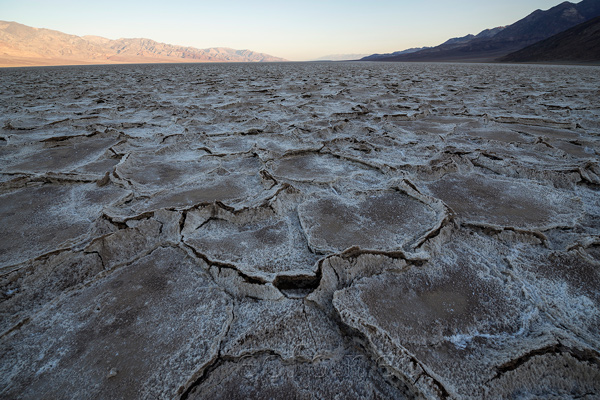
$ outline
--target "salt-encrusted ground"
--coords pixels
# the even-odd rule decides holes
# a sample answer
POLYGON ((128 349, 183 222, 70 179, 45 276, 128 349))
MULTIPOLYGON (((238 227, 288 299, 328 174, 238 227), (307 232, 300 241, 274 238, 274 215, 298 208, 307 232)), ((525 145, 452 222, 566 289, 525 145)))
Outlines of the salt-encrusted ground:
POLYGON ((0 398, 415 398, 599 398, 600 392, 600 81, 596 67, 483 65, 325 64, 158 65, 7 69, 0 72, 0 398))

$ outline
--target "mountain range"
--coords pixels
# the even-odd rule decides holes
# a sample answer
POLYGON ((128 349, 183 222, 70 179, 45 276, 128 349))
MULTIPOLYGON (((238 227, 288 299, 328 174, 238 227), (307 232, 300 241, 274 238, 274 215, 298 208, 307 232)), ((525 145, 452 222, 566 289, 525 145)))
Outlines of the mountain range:
MULTIPOLYGON (((333 54, 316 59, 333 61, 358 59, 362 61, 487 62, 495 61, 508 62, 600 62, 600 23, 596 19, 600 14, 600 0, 584 0, 578 3, 564 2, 545 11, 537 10, 524 18, 510 25, 486 29, 475 35, 471 34, 449 39, 438 46, 413 48, 386 54, 333 54)), ((219 47, 203 49, 162 43, 146 38, 124 38, 113 40, 97 36, 76 36, 49 29, 31 27, 14 22, 0 21, 0 67, 21 66, 137 63, 222 62, 281 62, 285 59, 253 51, 219 47)))
POLYGON ((138 63, 157 63, 164 62, 168 63, 185 62, 279 62, 287 60, 266 54, 247 50, 237 50, 219 47, 203 49, 160 43, 150 39, 138 38, 112 40, 97 36, 76 36, 49 29, 31 27, 14 22, 0 21, 0 66, 72 65, 83 64, 138 63))
POLYGON ((590 62, 600 60, 600 16, 592 19, 551 37, 520 50, 512 53, 499 59, 499 61, 508 62, 550 62, 556 60, 579 62, 590 62))
POLYGON ((396 56, 415 53, 432 47, 419 47, 417 48, 411 48, 400 51, 392 52, 394 53, 380 54, 375 54, 365 57, 360 60, 364 61, 385 61, 392 58, 396 56))
MULTIPOLYGON (((586 22, 600 15, 600 0, 584 0, 579 3, 564 2, 545 11, 537 10, 524 18, 508 26, 487 29, 476 35, 468 35, 463 37, 451 39, 437 46, 407 53, 398 52, 381 55, 374 55, 363 58, 363 61, 450 61, 477 62, 488 62, 502 59, 507 55, 554 36, 578 25, 586 22)), ((597 57, 594 61, 600 61, 597 57)), ((561 59, 553 59, 554 62, 561 59)))

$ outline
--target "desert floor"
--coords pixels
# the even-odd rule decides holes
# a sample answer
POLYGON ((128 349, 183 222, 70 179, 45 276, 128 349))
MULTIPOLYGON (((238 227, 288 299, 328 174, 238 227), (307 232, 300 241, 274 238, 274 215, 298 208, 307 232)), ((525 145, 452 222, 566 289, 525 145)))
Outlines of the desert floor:
POLYGON ((203 64, 49 67, 0 70, 0 398, 229 398, 596 398, 600 392, 600 68, 575 66, 359 63, 286 63, 278 64, 203 64))

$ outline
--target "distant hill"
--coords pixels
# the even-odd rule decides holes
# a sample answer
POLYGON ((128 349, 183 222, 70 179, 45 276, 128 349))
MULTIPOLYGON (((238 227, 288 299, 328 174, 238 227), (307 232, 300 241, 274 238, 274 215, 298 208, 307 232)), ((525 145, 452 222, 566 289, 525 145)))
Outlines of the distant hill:
POLYGON ((432 47, 420 47, 418 48, 411 48, 400 51, 398 51, 391 53, 379 54, 375 54, 363 57, 360 61, 380 61, 400 55, 414 53, 423 50, 431 48, 432 47))
POLYGON ((592 19, 542 41, 536 43, 518 51, 502 57, 497 61, 510 62, 556 62, 561 61, 584 62, 600 62, 600 16, 592 19))
POLYGON ((408 54, 401 54, 391 57, 383 57, 374 59, 369 57, 364 59, 380 61, 455 61, 478 62, 492 61, 499 58, 557 34, 600 15, 600 0, 584 0, 579 3, 564 2, 546 11, 537 10, 526 17, 502 29, 493 28, 486 33, 483 32, 476 36, 467 36, 460 38, 451 39, 440 45, 435 47, 408 54))
POLYGON ((81 64, 181 62, 268 62, 285 61, 284 59, 248 50, 236 50, 228 48, 215 48, 201 49, 160 43, 150 39, 141 38, 112 40, 96 36, 78 36, 66 34, 58 31, 31 27, 14 22, 0 21, 0 66, 70 65, 81 64))

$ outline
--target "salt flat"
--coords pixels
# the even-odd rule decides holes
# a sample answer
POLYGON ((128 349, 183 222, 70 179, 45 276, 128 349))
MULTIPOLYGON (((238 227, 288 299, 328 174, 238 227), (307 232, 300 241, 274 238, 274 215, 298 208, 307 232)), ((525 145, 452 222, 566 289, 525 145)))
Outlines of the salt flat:
POLYGON ((2 69, 0 75, 0 397, 8 398, 597 398, 600 394, 600 86, 597 67, 518 65, 319 63, 135 65, 2 69))

